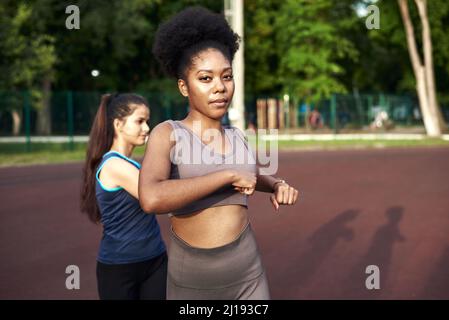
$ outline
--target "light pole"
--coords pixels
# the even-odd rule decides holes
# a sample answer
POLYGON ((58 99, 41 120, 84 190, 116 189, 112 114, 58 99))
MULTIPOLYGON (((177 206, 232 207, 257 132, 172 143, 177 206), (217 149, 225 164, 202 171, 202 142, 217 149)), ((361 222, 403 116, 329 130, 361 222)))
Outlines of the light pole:
POLYGON ((235 90, 232 103, 229 109, 228 116, 229 114, 229 119, 232 125, 237 127, 242 130, 245 130, 244 105, 244 48, 243 11, 243 0, 224 0, 224 10, 226 19, 232 28, 241 38, 239 49, 235 55, 233 63, 233 71, 235 86, 235 90))

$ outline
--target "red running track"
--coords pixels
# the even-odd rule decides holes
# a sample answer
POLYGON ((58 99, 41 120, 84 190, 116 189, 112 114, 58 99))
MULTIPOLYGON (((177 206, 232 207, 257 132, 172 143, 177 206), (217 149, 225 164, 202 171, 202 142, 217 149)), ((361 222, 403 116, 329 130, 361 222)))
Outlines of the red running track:
MULTIPOLYGON (((267 194, 259 193, 250 198, 250 214, 268 275, 273 299, 449 299, 449 148, 417 148, 411 149, 293 152, 281 152, 279 176, 285 178, 302 192, 302 198, 296 206, 283 208, 277 213, 272 208, 267 194), (380 271, 380 290, 367 290, 365 286, 366 275, 365 270, 368 265, 377 265, 380 271)), ((95 260, 102 229, 88 222, 87 218, 79 213, 80 164, 20 167, 0 169, 0 257, 0 299, 97 299, 95 272, 95 260), (76 265, 80 268, 81 286, 79 290, 67 290, 65 286, 67 265, 76 265)), ((164 236, 167 240, 168 222, 166 217, 158 216, 164 236)))

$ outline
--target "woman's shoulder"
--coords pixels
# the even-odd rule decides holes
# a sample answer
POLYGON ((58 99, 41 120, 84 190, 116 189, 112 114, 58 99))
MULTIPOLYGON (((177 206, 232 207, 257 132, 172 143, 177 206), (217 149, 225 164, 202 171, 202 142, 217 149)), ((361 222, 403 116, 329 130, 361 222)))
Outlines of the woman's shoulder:
POLYGON ((175 121, 171 120, 167 120, 165 121, 160 123, 154 127, 151 131, 148 143, 151 145, 154 145, 154 143, 161 144, 173 144, 177 140, 173 137, 176 127, 175 121))
POLYGON ((171 133, 176 126, 175 121, 170 119, 160 123, 153 128, 151 132, 151 134, 163 135, 167 135, 171 134, 171 133))
POLYGON ((104 162, 104 163, 102 167, 102 171, 109 173, 115 174, 125 170, 129 170, 140 169, 140 164, 134 160, 124 157, 118 155, 114 155, 110 157, 104 162))
POLYGON ((105 188, 114 188, 119 186, 121 181, 123 177, 131 176, 138 172, 140 168, 140 164, 133 160, 125 157, 123 157, 118 154, 114 154, 106 158, 97 172, 97 178, 101 185, 105 188))

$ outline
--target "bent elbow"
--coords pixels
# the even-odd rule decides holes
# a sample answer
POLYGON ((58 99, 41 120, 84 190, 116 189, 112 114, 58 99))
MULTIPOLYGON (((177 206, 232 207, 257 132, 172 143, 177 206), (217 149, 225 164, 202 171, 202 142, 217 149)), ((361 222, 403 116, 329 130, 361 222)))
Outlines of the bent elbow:
POLYGON ((140 197, 140 200, 139 200, 142 210, 147 213, 156 213, 158 207, 158 203, 159 203, 156 197, 152 196, 150 197, 140 197))

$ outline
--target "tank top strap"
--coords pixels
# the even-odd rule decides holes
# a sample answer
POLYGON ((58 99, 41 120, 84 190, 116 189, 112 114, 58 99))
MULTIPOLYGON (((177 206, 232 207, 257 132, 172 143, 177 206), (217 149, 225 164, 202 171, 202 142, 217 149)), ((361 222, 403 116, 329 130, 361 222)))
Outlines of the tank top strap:
POLYGON ((124 160, 130 163, 140 170, 141 166, 139 163, 125 156, 118 152, 114 151, 110 151, 103 155, 103 156, 102 160, 98 166, 95 174, 96 180, 99 183, 103 190, 108 191, 117 191, 123 189, 122 187, 110 188, 105 187, 100 180, 99 176, 102 169, 107 162, 109 160, 113 158, 119 158, 124 160))
POLYGON ((170 119, 165 121, 170 124, 173 128, 173 129, 180 128, 179 124, 175 121, 170 119))
POLYGON ((100 164, 101 167, 105 162, 111 158, 119 158, 124 160, 132 164, 138 169, 142 168, 141 167, 140 163, 134 160, 129 158, 122 154, 116 151, 110 151, 103 155, 103 158, 100 164))
POLYGON ((248 139, 247 137, 239 128, 231 126, 230 128, 233 132, 233 134, 237 135, 244 145, 249 152, 250 149, 248 145, 248 139))
POLYGON ((182 146, 177 144, 189 144, 193 143, 194 139, 194 138, 189 130, 177 121, 173 120, 165 120, 172 126, 173 130, 172 135, 169 139, 173 139, 176 143, 178 149, 182 146))

